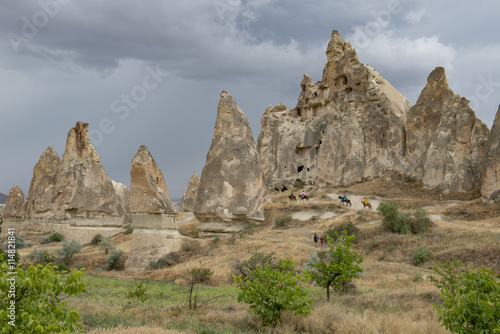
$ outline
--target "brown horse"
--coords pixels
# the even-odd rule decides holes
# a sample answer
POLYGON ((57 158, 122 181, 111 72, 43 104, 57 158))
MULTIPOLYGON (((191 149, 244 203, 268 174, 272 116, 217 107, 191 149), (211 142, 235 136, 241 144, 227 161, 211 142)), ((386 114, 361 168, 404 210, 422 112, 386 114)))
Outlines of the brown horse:
POLYGON ((372 209, 372 207, 371 203, 367 202, 366 203, 363 201, 360 202, 363 204, 363 209, 367 208, 372 209))
POLYGON ((306 195, 299 195, 300 201, 300 202, 305 201, 309 202, 309 197, 306 195))
POLYGON ((352 206, 352 204, 350 200, 349 199, 345 199, 341 196, 338 196, 339 201, 340 199, 340 204, 344 205, 345 203, 345 206, 352 206))
POLYGON ((292 194, 288 196, 291 203, 292 202, 296 202, 297 200, 296 196, 292 194))

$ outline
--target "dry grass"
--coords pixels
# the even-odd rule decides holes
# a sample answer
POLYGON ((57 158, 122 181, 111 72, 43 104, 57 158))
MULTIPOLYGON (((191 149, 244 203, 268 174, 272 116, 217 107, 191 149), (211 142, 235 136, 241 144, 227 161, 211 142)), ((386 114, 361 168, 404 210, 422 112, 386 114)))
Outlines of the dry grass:
POLYGON ((87 333, 90 334, 175 334, 188 333, 186 332, 182 332, 175 330, 167 330, 159 328, 148 327, 144 327, 126 328, 118 327, 113 329, 102 329, 94 330, 87 333))

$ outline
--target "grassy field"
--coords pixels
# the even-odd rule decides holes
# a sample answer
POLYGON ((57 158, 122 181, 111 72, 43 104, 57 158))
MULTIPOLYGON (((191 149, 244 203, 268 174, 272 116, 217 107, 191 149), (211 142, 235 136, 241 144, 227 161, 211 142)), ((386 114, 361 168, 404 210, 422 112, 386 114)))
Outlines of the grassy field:
MULTIPOLYGON (((392 176, 391 180, 369 182, 349 188, 333 189, 305 188, 311 199, 310 203, 288 203, 289 192, 274 193, 265 210, 265 221, 260 227, 253 226, 242 233, 227 238, 197 239, 196 221, 183 223, 179 229, 187 238, 186 245, 179 254, 180 263, 167 268, 131 273, 120 271, 105 271, 99 268, 105 263, 105 255, 95 246, 86 245, 82 254, 75 255, 73 266, 87 268, 84 278, 87 288, 84 294, 68 299, 68 303, 79 310, 82 326, 89 333, 351 333, 410 333, 450 333, 440 325, 437 314, 432 305, 441 303, 440 291, 427 279, 434 274, 433 265, 454 258, 467 262, 468 267, 479 267, 500 272, 500 204, 488 205, 467 198, 448 196, 426 191, 418 184, 411 184, 392 176), (343 294, 334 294, 327 304, 325 291, 311 284, 307 288, 314 299, 314 310, 309 317, 297 316, 285 311, 278 326, 273 328, 263 326, 259 318, 250 314, 248 306, 237 302, 237 292, 232 283, 233 264, 237 261, 246 260, 255 252, 267 253, 275 252, 277 258, 294 258, 299 272, 317 249, 312 240, 313 234, 323 235, 327 230, 351 221, 359 230, 353 249, 364 257, 362 277, 354 281, 355 289, 343 294), (402 210, 419 204, 433 217, 434 225, 429 231, 418 235, 393 234, 383 229, 376 211, 341 207, 336 196, 345 192, 352 196, 366 196, 374 203, 391 200, 396 201, 402 210), (208 285, 200 287, 199 301, 214 300, 196 310, 189 310, 185 271, 201 264, 211 269, 213 274, 208 285), (127 294, 134 291, 139 281, 147 287, 144 302, 128 298, 127 294), (418 265, 414 263, 413 255, 419 247, 425 247, 431 254, 430 258, 418 265)), ((112 240, 118 248, 129 252, 131 235, 123 235, 112 240)), ((58 248, 52 244, 50 250, 58 248)), ((25 255, 33 249, 26 249, 25 255)))

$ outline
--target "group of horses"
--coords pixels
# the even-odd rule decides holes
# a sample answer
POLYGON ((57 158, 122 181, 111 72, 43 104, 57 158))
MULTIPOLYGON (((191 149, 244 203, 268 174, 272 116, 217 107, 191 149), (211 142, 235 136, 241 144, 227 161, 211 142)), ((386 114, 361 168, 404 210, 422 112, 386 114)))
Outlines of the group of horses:
MULTIPOLYGON (((305 201, 309 202, 309 197, 306 195, 301 195, 303 194, 299 195, 300 202, 305 201)), ((292 202, 296 202, 297 200, 297 198, 293 193, 288 196, 290 201, 292 202)))
MULTIPOLYGON (((347 206, 352 207, 352 204, 350 200, 342 196, 338 196, 339 201, 340 199, 340 204, 347 206)), ((363 209, 369 208, 367 209, 372 209, 372 207, 371 203, 367 202, 365 204, 365 201, 361 201, 362 206, 363 204, 363 209)))
MULTIPOLYGON (((341 196, 338 196, 339 201, 340 199, 340 204, 343 205, 347 206, 352 207, 352 201, 348 199, 341 196)), ((363 204, 363 209, 372 209, 372 207, 371 203, 363 201, 361 201, 362 206, 363 204)), ((305 201, 309 202, 309 197, 306 195, 302 195, 302 193, 299 197, 300 202, 305 201)), ((297 202, 297 198, 293 193, 288 196, 290 202, 297 202)))

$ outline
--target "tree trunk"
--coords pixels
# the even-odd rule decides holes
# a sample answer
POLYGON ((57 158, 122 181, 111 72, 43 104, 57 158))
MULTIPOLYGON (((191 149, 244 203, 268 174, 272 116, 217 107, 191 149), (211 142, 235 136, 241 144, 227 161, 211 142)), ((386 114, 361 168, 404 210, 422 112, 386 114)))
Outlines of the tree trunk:
POLYGON ((327 302, 331 301, 330 300, 330 294, 329 287, 331 286, 328 285, 326 289, 327 289, 327 302))

